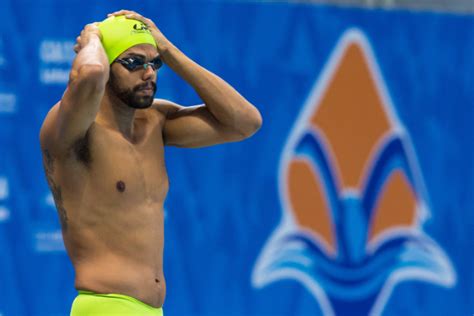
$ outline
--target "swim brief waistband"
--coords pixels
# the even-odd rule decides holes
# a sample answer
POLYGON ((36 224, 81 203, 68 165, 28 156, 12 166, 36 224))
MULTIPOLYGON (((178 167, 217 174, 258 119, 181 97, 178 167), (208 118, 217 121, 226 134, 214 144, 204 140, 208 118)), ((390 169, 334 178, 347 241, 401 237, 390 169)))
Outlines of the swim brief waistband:
POLYGON ((130 315, 139 316, 163 316, 163 312, 162 308, 155 308, 135 298, 121 294, 101 294, 88 291, 78 290, 79 294, 75 299, 72 305, 70 316, 97 316, 101 315, 120 316, 130 315))

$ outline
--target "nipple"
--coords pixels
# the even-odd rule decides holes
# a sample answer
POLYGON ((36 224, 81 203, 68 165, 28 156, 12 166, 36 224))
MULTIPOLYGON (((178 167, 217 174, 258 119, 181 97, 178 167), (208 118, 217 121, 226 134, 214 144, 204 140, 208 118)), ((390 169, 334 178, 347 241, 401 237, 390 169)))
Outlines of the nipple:
POLYGON ((116 183, 116 187, 119 192, 124 192, 126 187, 124 182, 120 180, 116 183))

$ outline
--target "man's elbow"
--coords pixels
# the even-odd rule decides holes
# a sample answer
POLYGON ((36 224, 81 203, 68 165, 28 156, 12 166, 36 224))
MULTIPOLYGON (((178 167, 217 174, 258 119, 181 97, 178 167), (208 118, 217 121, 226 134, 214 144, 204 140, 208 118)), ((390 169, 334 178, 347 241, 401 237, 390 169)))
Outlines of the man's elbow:
POLYGON ((248 138, 252 136, 261 128, 263 121, 262 117, 259 111, 257 109, 246 121, 244 125, 241 127, 244 127, 240 130, 240 134, 242 138, 243 139, 248 138))

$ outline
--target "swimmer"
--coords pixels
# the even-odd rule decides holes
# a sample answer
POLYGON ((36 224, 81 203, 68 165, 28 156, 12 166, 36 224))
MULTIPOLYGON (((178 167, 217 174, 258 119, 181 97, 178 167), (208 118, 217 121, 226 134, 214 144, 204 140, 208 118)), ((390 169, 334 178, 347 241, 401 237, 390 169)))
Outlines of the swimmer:
POLYGON ((77 54, 73 62, 69 82, 61 100, 51 108, 43 123, 40 134, 44 170, 55 201, 61 225, 64 243, 75 270, 75 287, 79 293, 72 305, 71 315, 162 315, 162 306, 165 299, 166 285, 163 273, 163 206, 168 190, 168 180, 164 159, 164 146, 201 147, 242 140, 251 136, 260 128, 262 121, 259 111, 224 80, 191 60, 169 41, 151 20, 133 11, 123 10, 111 14, 103 22, 87 24, 77 39, 75 50, 77 54), (170 101, 154 98, 157 87, 157 74, 164 63, 189 84, 201 98, 203 104, 194 106, 182 106, 170 101))

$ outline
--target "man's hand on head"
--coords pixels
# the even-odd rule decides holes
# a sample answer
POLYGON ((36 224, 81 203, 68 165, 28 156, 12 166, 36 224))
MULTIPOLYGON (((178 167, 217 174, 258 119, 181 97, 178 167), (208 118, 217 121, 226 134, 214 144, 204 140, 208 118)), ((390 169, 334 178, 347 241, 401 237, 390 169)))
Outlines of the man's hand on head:
POLYGON ((94 72, 100 77, 104 77, 107 82, 109 72, 108 68, 109 65, 105 51, 101 42, 102 36, 98 26, 99 26, 99 22, 92 22, 94 23, 87 24, 76 39, 76 43, 73 48, 77 55, 76 56, 73 62, 73 66, 70 73, 69 84, 75 80, 79 75, 80 69, 90 69, 94 68, 94 72))
POLYGON ((162 53, 161 52, 169 48, 170 44, 168 40, 158 28, 152 20, 145 17, 141 15, 136 12, 128 10, 121 10, 108 14, 108 17, 113 16, 124 16, 129 19, 132 19, 140 21, 145 24, 150 31, 156 43, 158 52, 162 53))
POLYGON ((76 43, 74 47, 74 51, 77 53, 84 47, 88 44, 92 36, 98 36, 100 40, 101 38, 101 34, 99 28, 98 29, 99 22, 92 22, 94 23, 87 24, 76 39, 76 43))

